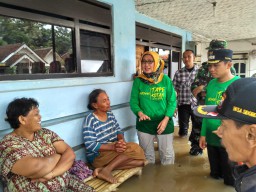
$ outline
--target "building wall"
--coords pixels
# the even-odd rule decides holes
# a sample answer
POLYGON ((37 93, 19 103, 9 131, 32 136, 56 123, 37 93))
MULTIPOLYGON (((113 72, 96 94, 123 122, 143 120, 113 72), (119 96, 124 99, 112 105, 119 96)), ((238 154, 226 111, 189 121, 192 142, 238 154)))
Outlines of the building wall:
POLYGON ((76 151, 77 159, 84 159, 84 149, 82 143, 82 136, 81 132, 83 120, 85 115, 88 111, 86 107, 88 94, 94 89, 98 88, 105 89, 110 97, 112 109, 122 129, 126 129, 135 125, 135 117, 132 113, 129 106, 130 92, 133 83, 132 76, 135 72, 136 68, 135 31, 135 23, 138 22, 153 26, 183 36, 183 48, 184 50, 186 41, 191 39, 191 34, 176 27, 169 26, 140 14, 135 11, 135 5, 133 0, 120 1, 118 0, 104 0, 103 2, 112 5, 113 23, 113 33, 114 65, 114 76, 108 77, 88 77, 72 78, 54 79, 32 80, 0 81, 1 90, 0 95, 1 106, 0 111, 0 138, 11 131, 9 124, 4 121, 5 113, 6 108, 9 102, 18 97, 32 97, 39 101, 40 112, 42 116, 42 126, 50 129, 54 131, 58 134, 76 151))
POLYGON ((228 42, 228 47, 234 51, 234 53, 248 53, 249 55, 248 62, 247 73, 248 75, 246 76, 250 77, 255 73, 256 73, 256 46, 251 43, 250 41, 244 40, 240 40, 238 41, 232 41, 228 42), (254 50, 255 52, 253 52, 254 50))

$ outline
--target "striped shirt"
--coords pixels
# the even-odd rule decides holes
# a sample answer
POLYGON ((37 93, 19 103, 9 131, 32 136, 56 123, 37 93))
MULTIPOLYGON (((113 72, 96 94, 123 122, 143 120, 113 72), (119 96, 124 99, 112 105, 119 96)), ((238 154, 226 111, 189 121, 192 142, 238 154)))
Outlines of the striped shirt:
POLYGON ((108 112, 107 113, 107 121, 103 122, 97 119, 93 114, 93 113, 88 114, 85 118, 83 126, 83 138, 86 149, 86 155, 88 162, 92 163, 94 160, 99 154, 99 150, 101 146, 101 144, 104 144, 117 141, 117 135, 119 134, 123 134, 117 121, 115 118, 114 114, 110 111, 108 112))
POLYGON ((174 87, 178 94, 178 105, 182 105, 186 104, 190 105, 192 102, 193 96, 191 90, 191 84, 193 83, 198 70, 198 66, 196 65, 194 65, 194 69, 191 71, 188 70, 184 67, 179 70, 177 70, 174 76, 173 81, 174 87))

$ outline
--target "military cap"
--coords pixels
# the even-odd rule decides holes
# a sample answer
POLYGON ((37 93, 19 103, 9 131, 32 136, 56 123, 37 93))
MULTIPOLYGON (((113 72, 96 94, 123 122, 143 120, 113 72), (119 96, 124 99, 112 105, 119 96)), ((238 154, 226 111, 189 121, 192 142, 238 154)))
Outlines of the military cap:
POLYGON ((227 42, 224 40, 214 39, 216 40, 213 40, 210 42, 209 47, 205 48, 208 49, 226 49, 227 47, 227 42))

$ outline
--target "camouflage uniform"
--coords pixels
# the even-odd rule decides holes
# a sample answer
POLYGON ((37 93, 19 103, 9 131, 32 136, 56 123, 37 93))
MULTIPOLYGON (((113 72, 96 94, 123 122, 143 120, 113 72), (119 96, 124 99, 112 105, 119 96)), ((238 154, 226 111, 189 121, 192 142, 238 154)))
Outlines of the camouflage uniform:
MULTIPOLYGON (((192 91, 199 86, 203 85, 205 86, 203 90, 204 91, 209 81, 213 79, 211 76, 211 75, 208 70, 208 65, 205 61, 199 69, 194 81, 191 86, 191 91, 192 91)), ((197 128, 199 129, 194 129, 192 130, 190 135, 189 140, 191 143, 191 147, 190 154, 193 155, 198 155, 196 154, 202 153, 202 151, 199 146, 199 142, 200 136, 201 126, 197 128)), ((196 107, 198 105, 204 105, 205 103, 205 96, 202 96, 202 92, 198 93, 196 100, 195 98, 193 99, 192 108, 196 107)), ((232 75, 236 75, 236 72, 234 68, 232 66, 231 71, 232 75)), ((201 123, 202 125, 202 119, 198 117, 197 116, 197 120, 199 124, 201 123)))
POLYGON ((226 49, 227 47, 227 42, 225 40, 221 40, 215 39, 216 40, 212 40, 210 43, 208 48, 205 49, 226 49))
MULTIPOLYGON (((198 71, 194 81, 191 85, 191 91, 192 91, 199 86, 204 85, 204 88, 202 92, 197 95, 197 98, 193 98, 193 101, 191 105, 193 109, 195 107, 198 105, 204 105, 205 101, 205 96, 202 96, 202 93, 209 82, 209 81, 213 79, 211 76, 210 72, 208 70, 208 66, 207 62, 204 62, 198 71)), ((192 129, 189 139, 191 143, 191 147, 190 152, 191 155, 197 155, 202 153, 202 149, 200 149, 199 144, 199 140, 200 136, 201 126, 197 128, 199 129, 192 129)), ((224 40, 212 40, 209 45, 210 46, 206 49, 222 49, 227 47, 227 42, 224 40)), ((236 70, 232 67, 230 72, 234 75, 236 75, 236 70)), ((202 125, 202 119, 198 117, 197 118, 198 123, 202 125)))
MULTIPOLYGON (((209 82, 209 81, 213 79, 211 76, 211 75, 208 70, 208 65, 205 61, 199 69, 196 76, 194 81, 191 85, 191 91, 192 91, 199 86, 204 85, 206 87, 209 82)), ((193 107, 197 106, 198 105, 204 105, 205 101, 204 99, 205 99, 201 94, 200 92, 197 96, 197 103, 193 103, 193 107)), ((236 71, 235 71, 234 67, 231 67, 231 73, 234 75, 236 75, 236 71)))
MULTIPOLYGON (((192 91, 197 87, 203 85, 206 87, 209 81, 213 79, 210 74, 208 70, 208 67, 207 62, 203 62, 201 67, 199 69, 194 81, 191 86, 191 91, 192 91)), ((208 49, 223 49, 227 48, 227 43, 225 40, 221 40, 215 39, 210 42, 209 47, 205 48, 208 49)), ((200 104, 202 105, 204 104, 204 100, 205 98, 201 96, 200 92, 197 97, 197 102, 195 98, 192 107, 194 107, 200 104)), ((232 66, 231 71, 231 73, 235 75, 236 73, 235 69, 232 66)))

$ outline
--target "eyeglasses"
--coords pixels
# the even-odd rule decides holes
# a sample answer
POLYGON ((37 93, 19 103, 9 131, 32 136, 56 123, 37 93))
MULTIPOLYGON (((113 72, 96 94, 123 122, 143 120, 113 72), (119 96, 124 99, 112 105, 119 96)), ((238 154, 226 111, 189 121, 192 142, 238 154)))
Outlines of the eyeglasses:
POLYGON ((147 60, 149 61, 143 60, 140 62, 145 65, 146 64, 153 64, 155 62, 152 60, 147 60))

